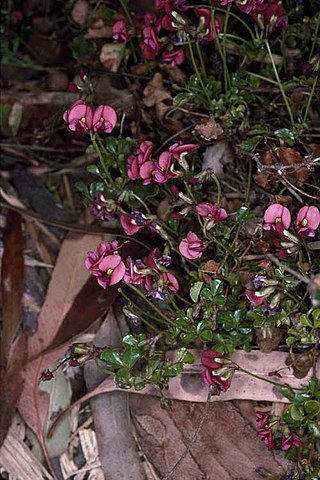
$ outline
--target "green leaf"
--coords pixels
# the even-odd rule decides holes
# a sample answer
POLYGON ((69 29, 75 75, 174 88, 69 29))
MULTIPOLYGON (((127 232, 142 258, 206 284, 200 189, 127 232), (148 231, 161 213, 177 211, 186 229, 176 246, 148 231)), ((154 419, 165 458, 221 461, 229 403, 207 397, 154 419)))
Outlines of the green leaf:
POLYGON ((214 296, 222 292, 224 287, 223 281, 218 279, 216 279, 211 282, 210 287, 213 296, 214 296))
POLYGON ((253 152, 256 148, 260 142, 263 137, 260 135, 249 138, 245 139, 247 140, 242 141, 240 145, 240 149, 245 152, 253 152))
POLYGON ((244 206, 243 206, 237 211, 236 220, 239 222, 248 220, 254 217, 254 215, 250 213, 248 208, 244 206))
POLYGON ((284 128, 274 131, 274 134, 278 137, 283 139, 289 146, 293 146, 295 142, 295 138, 293 133, 289 129, 285 128, 284 128))
POLYGON ((314 327, 316 328, 320 328, 320 308, 316 308, 312 313, 312 315, 314 322, 314 327))
POLYGON ((201 340, 205 342, 209 342, 212 341, 213 337, 213 332, 210 330, 205 330, 201 332, 200 335, 199 334, 201 340))
POLYGON ((122 361, 120 357, 119 353, 115 352, 110 349, 104 349, 100 356, 100 359, 110 366, 117 366, 115 367, 121 366, 123 365, 122 361))
POLYGON ((302 420, 304 418, 304 414, 301 408, 302 407, 297 407, 294 403, 290 408, 290 413, 293 420, 298 421, 302 420))
POLYGON ((309 417, 313 417, 317 416, 320 412, 320 402, 319 402, 315 400, 309 400, 304 404, 305 410, 309 417))
POLYGON ((87 197, 89 196, 89 191, 88 186, 84 183, 85 182, 79 181, 75 183, 75 186, 79 192, 80 191, 85 197, 87 197))
POLYGON ((222 295, 218 295, 214 297, 213 302, 218 305, 220 306, 224 306, 226 303, 226 297, 222 295))
POLYGON ((81 34, 76 37, 74 37, 72 41, 70 43, 70 47, 73 55, 76 60, 81 60, 81 61, 87 56, 91 55, 96 52, 97 48, 97 46, 95 42, 89 39, 83 38, 85 37, 81 34))
POLYGON ((94 174, 100 176, 100 171, 98 166, 94 164, 91 164, 87 166, 87 171, 92 174, 94 174))
POLYGON ((131 369, 135 364, 140 357, 140 350, 130 345, 127 345, 124 350, 120 357, 123 365, 129 369, 131 369))
POLYGON ((213 296, 211 291, 207 286, 205 289, 204 287, 201 293, 201 298, 205 299, 206 300, 212 300, 213 296))
POLYGON ((198 281, 191 287, 190 292, 190 296, 193 302, 196 303, 198 302, 199 297, 203 284, 203 282, 198 281))
POLYGON ((309 428, 312 432, 315 437, 320 438, 320 425, 316 425, 318 424, 311 422, 313 423, 309 423, 309 428))
POLYGON ((302 314, 300 317, 300 321, 303 326, 308 327, 312 327, 312 324, 307 314, 302 314))
POLYGON ((138 340, 132 335, 128 335, 123 338, 122 343, 127 345, 136 346, 138 344, 138 340))

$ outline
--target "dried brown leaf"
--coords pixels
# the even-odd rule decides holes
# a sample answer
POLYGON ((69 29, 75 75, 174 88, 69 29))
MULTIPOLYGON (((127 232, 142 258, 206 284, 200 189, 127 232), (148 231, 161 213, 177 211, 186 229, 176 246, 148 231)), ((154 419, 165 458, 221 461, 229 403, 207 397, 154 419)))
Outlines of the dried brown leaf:
POLYGON ((22 391, 24 381, 24 377, 22 371, 25 364, 26 350, 26 335, 18 330, 22 320, 22 302, 24 283, 24 274, 23 241, 20 215, 10 210, 7 217, 7 226, 4 241, 4 249, 2 261, 1 276, 1 286, 3 317, 1 344, 0 381, 0 396, 1 400, 0 409, 0 444, 1 446, 11 422, 12 416, 22 391))
POLYGON ((145 88, 143 92, 145 96, 143 102, 147 107, 151 107, 156 105, 165 100, 172 100, 171 94, 164 88, 163 81, 161 73, 157 72, 145 88))
POLYGON ((117 72, 120 66, 123 57, 124 51, 124 47, 123 43, 105 43, 102 47, 100 55, 100 61, 108 71, 117 72))
POLYGON ((282 338, 284 333, 282 329, 278 328, 272 328, 267 330, 267 336, 264 331, 260 329, 256 329, 255 331, 257 342, 261 352, 266 353, 270 353, 275 350, 276 350, 282 338))
POLYGON ((213 116, 209 117, 204 119, 195 127, 194 131, 204 138, 204 139, 209 141, 212 140, 220 139, 224 136, 224 132, 220 124, 215 121, 213 116))
POLYGON ((73 21, 79 25, 84 26, 87 20, 88 15, 89 11, 89 2, 86 0, 77 0, 74 5, 72 9, 70 14, 73 21))

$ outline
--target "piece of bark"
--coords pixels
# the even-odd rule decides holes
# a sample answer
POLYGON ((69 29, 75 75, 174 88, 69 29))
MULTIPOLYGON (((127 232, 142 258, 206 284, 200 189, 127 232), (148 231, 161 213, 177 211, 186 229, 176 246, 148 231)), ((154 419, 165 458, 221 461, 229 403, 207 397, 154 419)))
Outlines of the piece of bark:
MULTIPOLYGON (((144 469, 138 453, 136 444, 131 430, 129 410, 129 393, 123 392, 113 392, 101 395, 91 400, 91 404, 94 420, 101 466, 108 480, 145 480, 145 476, 144 469)), ((120 335, 119 328, 111 308, 94 341, 94 345, 101 346, 107 345, 113 347, 121 346, 122 335, 120 335)), ((98 386, 105 377, 105 374, 98 370, 93 361, 85 364, 85 380, 89 391, 92 390, 98 386)))
MULTIPOLYGON (((257 469, 264 469, 271 474, 270 478, 275 480, 284 472, 287 462, 280 456, 276 458, 266 448, 257 436, 257 432, 239 413, 231 402, 208 404, 208 410, 204 423, 190 452, 180 464, 170 478, 174 480, 256 480, 260 478, 257 469)), ((147 397, 140 398, 134 395, 130 398, 132 412, 136 425, 139 441, 143 451, 161 476, 165 477, 176 462, 183 454, 200 422, 204 413, 205 405, 173 401, 171 410, 167 411, 160 408, 158 399, 147 397)))

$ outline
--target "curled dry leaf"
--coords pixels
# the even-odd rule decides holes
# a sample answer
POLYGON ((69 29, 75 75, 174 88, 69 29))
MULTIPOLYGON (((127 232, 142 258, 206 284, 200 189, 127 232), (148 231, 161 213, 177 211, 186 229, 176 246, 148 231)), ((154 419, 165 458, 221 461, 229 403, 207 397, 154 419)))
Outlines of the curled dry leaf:
POLYGON ((204 153, 203 159, 202 170, 210 169, 214 172, 217 177, 222 178, 224 175, 224 166, 233 162, 234 158, 234 153, 231 147, 227 141, 223 140, 218 140, 214 145, 207 147, 204 153))
POLYGON ((280 177, 280 171, 282 176, 294 178, 300 182, 305 182, 311 174, 311 169, 306 166, 293 166, 296 164, 301 164, 305 163, 305 160, 300 153, 292 148, 284 147, 280 147, 275 149, 265 152, 260 161, 262 168, 261 173, 255 174, 253 177, 256 183, 263 188, 267 189, 271 188, 270 182, 280 177), (292 168, 283 168, 281 167, 292 166, 292 168))
POLYGON ((204 265, 201 271, 203 279, 207 284, 211 283, 212 279, 215 278, 220 266, 221 265, 217 262, 213 260, 208 260, 204 265))
POLYGON ((106 26, 103 21, 104 20, 98 19, 100 20, 95 21, 92 26, 88 30, 85 36, 86 39, 103 38, 112 38, 113 32, 112 26, 106 26))
POLYGON ((292 352, 290 352, 287 358, 285 363, 292 368, 294 376, 299 379, 306 377, 313 364, 313 357, 307 353, 299 355, 297 355, 292 352))
POLYGON ((209 117, 204 119, 194 128, 195 133, 197 133, 206 140, 210 141, 211 140, 215 140, 223 138, 224 132, 220 124, 215 121, 213 116, 209 117))
POLYGON ((258 346, 261 352, 266 353, 270 353, 275 350, 276 350, 283 336, 283 330, 275 327, 276 328, 271 328, 267 330, 267 335, 265 335, 265 331, 261 329, 256 329, 255 332, 258 346))

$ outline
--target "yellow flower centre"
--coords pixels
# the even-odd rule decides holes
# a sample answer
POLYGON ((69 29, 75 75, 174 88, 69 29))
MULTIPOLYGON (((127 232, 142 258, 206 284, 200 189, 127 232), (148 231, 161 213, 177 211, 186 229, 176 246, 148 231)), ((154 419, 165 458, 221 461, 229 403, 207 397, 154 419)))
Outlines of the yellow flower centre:
POLYGON ((307 218, 304 218, 301 222, 301 226, 306 227, 308 225, 308 221, 307 218))
POLYGON ((86 123, 86 118, 84 117, 82 117, 81 120, 82 123, 86 123))
POLYGON ((110 267, 106 272, 106 273, 109 277, 112 273, 113 271, 110 267))
POLYGON ((276 217, 275 219, 275 223, 281 223, 282 222, 282 218, 280 217, 276 217))

